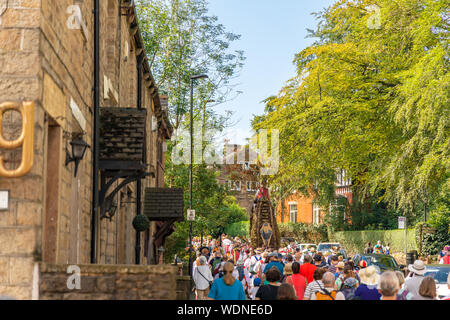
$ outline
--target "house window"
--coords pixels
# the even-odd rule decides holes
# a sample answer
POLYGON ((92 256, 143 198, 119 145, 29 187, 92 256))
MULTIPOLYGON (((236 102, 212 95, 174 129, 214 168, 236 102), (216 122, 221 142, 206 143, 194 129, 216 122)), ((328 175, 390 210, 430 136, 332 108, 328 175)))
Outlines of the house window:
POLYGON ((289 203, 289 208, 290 222, 293 223, 297 223, 297 203, 289 203))
POLYGON ((236 181, 234 182, 235 188, 234 190, 239 191, 241 190, 241 181, 236 181))
POLYGON ((313 224, 320 224, 320 211, 321 213, 320 206, 318 204, 314 203, 313 206, 313 224))
POLYGON ((250 166, 249 162, 245 162, 243 166, 245 168, 243 169, 247 171, 250 170, 250 166))
POLYGON ((339 187, 343 187, 350 186, 351 184, 351 179, 348 178, 345 170, 341 169, 342 170, 338 170, 336 174, 336 186, 339 187))

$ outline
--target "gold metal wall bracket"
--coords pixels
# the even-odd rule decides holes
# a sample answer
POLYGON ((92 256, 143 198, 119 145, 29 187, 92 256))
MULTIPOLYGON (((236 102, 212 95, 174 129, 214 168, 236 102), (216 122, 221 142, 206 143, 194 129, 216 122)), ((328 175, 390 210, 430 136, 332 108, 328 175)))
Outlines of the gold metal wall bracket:
POLYGON ((0 104, 0 147, 9 150, 16 149, 22 146, 22 160, 20 165, 17 169, 11 170, 6 170, 4 166, 4 160, 2 156, 0 156, 0 176, 3 177, 12 178, 21 177, 29 173, 33 165, 34 147, 34 122, 35 106, 34 102, 25 102, 21 105, 15 102, 7 102, 0 104), (4 112, 14 110, 20 112, 22 117, 22 131, 20 137, 15 140, 5 140, 3 137, 3 132, 2 123, 4 112))

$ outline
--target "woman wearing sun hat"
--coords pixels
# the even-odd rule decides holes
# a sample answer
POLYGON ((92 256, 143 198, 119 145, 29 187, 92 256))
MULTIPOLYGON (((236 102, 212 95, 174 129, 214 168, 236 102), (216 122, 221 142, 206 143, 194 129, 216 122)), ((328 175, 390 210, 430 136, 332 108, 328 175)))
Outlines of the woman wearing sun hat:
POLYGON ((408 271, 409 269, 410 273, 405 281, 405 288, 414 296, 418 296, 419 294, 419 289, 422 281, 427 270, 423 261, 421 260, 416 260, 413 264, 408 266, 408 271))
POLYGON ((355 290, 355 296, 359 297, 363 300, 380 300, 381 296, 379 292, 377 287, 379 279, 379 275, 378 275, 374 266, 370 266, 359 271, 359 275, 361 282, 360 286, 355 290))

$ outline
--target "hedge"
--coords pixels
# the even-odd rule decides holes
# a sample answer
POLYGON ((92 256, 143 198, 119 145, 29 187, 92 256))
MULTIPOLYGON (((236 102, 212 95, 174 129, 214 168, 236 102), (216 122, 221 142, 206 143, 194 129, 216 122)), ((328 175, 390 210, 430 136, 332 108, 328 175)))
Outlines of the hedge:
POLYGON ((281 237, 290 237, 296 240, 301 243, 314 243, 325 242, 328 240, 327 229, 325 225, 319 225, 300 223, 279 223, 278 225, 280 232, 281 237))
MULTIPOLYGON (((401 230, 378 230, 356 231, 346 231, 330 233, 329 236, 330 242, 338 242, 350 253, 356 253, 363 252, 366 243, 370 242, 373 247, 380 239, 383 245, 390 243, 391 252, 404 252, 404 230, 400 229, 401 230)), ((407 229, 407 251, 417 250, 415 234, 416 234, 415 229, 407 229)))

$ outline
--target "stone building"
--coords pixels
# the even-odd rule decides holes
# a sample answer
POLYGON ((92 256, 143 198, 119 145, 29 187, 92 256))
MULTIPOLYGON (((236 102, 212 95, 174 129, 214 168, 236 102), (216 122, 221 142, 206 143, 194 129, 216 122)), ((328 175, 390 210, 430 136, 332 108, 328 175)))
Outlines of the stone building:
MULTIPOLYGON (((34 284, 38 262, 54 265, 123 264, 152 264, 159 260, 155 248, 149 248, 153 234, 158 231, 158 222, 152 222, 149 230, 137 233, 132 226, 133 218, 142 211, 145 187, 164 187, 164 156, 165 140, 170 138, 172 132, 167 113, 167 97, 160 97, 150 70, 139 29, 133 0, 9 0, 4 12, 0 7, 0 111, 0 125, 6 142, 0 145, 0 166, 6 173, 0 176, 0 193, 8 203, 8 207, 0 212, 0 294, 20 299, 36 298, 34 284), (116 159, 107 159, 109 142, 114 142, 111 126, 107 125, 109 112, 116 118, 127 112, 133 120, 122 133, 125 140, 116 142, 116 159), (89 145, 75 172, 75 162, 66 161, 74 157, 71 143, 82 140, 89 145), (7 109, 11 107, 31 110, 35 105, 31 116, 7 109), (32 167, 23 175, 24 164, 30 164, 30 156, 25 156, 28 148, 31 152, 32 167), (118 189, 114 196, 108 197, 114 189, 118 189), (6 143, 16 140, 18 145, 6 143)), ((40 272, 53 269, 45 266, 40 272)))
POLYGON ((257 154, 247 146, 243 146, 234 144, 225 144, 224 149, 224 156, 219 177, 219 182, 228 186, 237 200, 240 207, 245 208, 250 218, 252 212, 253 202, 257 191, 259 187, 259 177, 260 175, 259 168, 256 164, 257 154))

